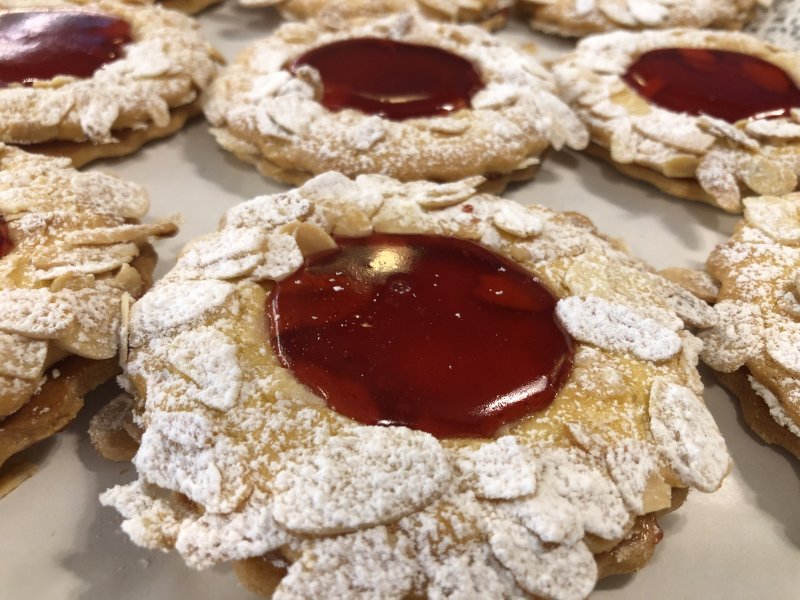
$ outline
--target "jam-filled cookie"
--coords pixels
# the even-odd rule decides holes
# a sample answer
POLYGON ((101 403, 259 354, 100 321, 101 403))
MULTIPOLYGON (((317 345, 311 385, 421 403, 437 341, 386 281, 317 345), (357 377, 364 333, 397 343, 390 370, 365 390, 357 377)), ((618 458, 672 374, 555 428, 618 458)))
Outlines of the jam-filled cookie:
POLYGON ((210 89, 204 109, 218 143, 241 159, 256 165, 263 175, 298 185, 314 175, 333 169, 351 176, 367 173, 381 173, 403 180, 427 179, 447 182, 475 174, 487 177, 498 189, 511 180, 531 177, 542 153, 550 146, 584 148, 589 136, 568 107, 553 94, 554 84, 550 75, 525 54, 476 27, 433 22, 408 14, 376 20, 359 20, 340 30, 318 22, 284 24, 274 34, 245 50, 234 64, 223 70, 210 89))
POLYGON ((730 212, 742 212, 742 197, 753 195, 781 195, 797 190, 800 161, 800 54, 779 49, 743 33, 688 30, 637 33, 617 32, 583 39, 575 51, 553 66, 563 96, 589 128, 592 142, 589 151, 608 160, 624 174, 649 182, 668 193, 683 198, 706 202, 730 212))
POLYGON ((757 6, 764 3, 758 0, 519 0, 519 8, 533 29, 574 38, 596 33, 621 30, 665 29, 679 27, 724 29, 734 30, 739 29, 754 16, 757 6))
POLYGON ((188 118, 200 112, 198 97, 216 72, 217 59, 214 51, 201 37, 194 22, 186 16, 154 6, 130 4, 108 0, 51 0, 39 2, 28 0, 3 0, 0 4, 0 38, 4 49, 0 64, 0 141, 22 145, 34 151, 71 158, 76 167, 96 159, 131 153, 149 140, 169 135, 180 129, 188 118))
POLYGON ((715 491, 730 468, 725 443, 704 403, 696 365, 700 344, 683 323, 702 328, 714 324, 714 310, 681 287, 657 275, 598 232, 584 216, 516 203, 476 192, 482 178, 439 184, 327 173, 287 193, 257 198, 228 210, 221 229, 186 246, 173 270, 130 310, 127 383, 134 396, 134 422, 144 431, 134 460, 139 480, 107 491, 101 499, 124 515, 123 528, 139 546, 176 550, 196 569, 232 560, 245 584, 273 598, 535 597, 565 599, 586 597, 599 576, 635 570, 646 563, 661 535, 654 513, 678 505, 686 488, 715 491))
POLYGON ((719 378, 740 400, 745 421, 764 441, 782 446, 800 459, 800 192, 780 197, 751 197, 744 200, 744 218, 729 241, 717 247, 708 259, 707 270, 719 284, 715 308, 719 324, 701 334, 704 344, 702 359, 716 370, 719 378))
POLYGON ((333 23, 348 19, 364 17, 380 17, 389 14, 419 10, 425 17, 441 21, 478 23, 490 29, 502 27, 506 23, 515 0, 342 0, 335 2, 324 0, 239 0, 243 6, 275 6, 284 17, 301 20, 314 19, 333 23))
MULTIPOLYGON (((64 428, 82 407, 84 395, 119 371, 118 359, 119 325, 133 297, 138 297, 149 282, 155 259, 147 238, 174 234, 176 226, 170 221, 146 225, 136 221, 146 213, 149 203, 144 190, 137 185, 98 173, 80 173, 71 168, 67 159, 32 155, 13 147, 0 145, 0 432, 0 467, 13 455, 64 428)), ((13 485, 17 467, 0 468, 0 496, 13 485)))

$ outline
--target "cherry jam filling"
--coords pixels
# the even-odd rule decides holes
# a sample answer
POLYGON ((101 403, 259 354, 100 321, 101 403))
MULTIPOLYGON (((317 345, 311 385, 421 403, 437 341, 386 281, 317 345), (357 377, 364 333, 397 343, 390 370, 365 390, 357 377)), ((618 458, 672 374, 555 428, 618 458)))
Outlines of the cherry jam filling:
POLYGON ((369 425, 403 425, 441 437, 491 437, 503 425, 548 407, 570 373, 573 360, 573 341, 558 323, 554 313, 556 298, 532 275, 514 263, 471 242, 443 236, 379 234, 361 238, 338 238, 339 249, 310 257, 299 271, 277 285, 268 304, 271 344, 281 363, 339 413, 369 425))
POLYGON ((323 86, 322 105, 333 111, 349 108, 395 120, 442 115, 470 106, 472 96, 483 87, 480 75, 473 64, 464 58, 440 48, 375 38, 357 38, 332 43, 313 49, 294 60, 288 68, 294 74, 305 64, 319 71, 323 86))
POLYGON ((742 53, 724 50, 684 48, 661 48, 644 53, 629 67, 622 79, 642 97, 665 109, 696 115, 705 114, 722 119, 730 123, 749 118, 763 118, 787 116, 792 108, 800 108, 800 90, 795 82, 779 67, 760 58, 742 53))
POLYGON ((102 66, 119 58, 125 45, 132 41, 130 23, 112 16, 74 11, 41 11, 7 13, 0 15, 0 84, 5 85, 12 83, 30 83, 36 80, 47 80, 60 75, 84 78, 89 77, 102 66))
POLYGON ((6 256, 13 248, 13 243, 11 240, 9 233, 8 226, 3 216, 0 216, 0 258, 6 256))

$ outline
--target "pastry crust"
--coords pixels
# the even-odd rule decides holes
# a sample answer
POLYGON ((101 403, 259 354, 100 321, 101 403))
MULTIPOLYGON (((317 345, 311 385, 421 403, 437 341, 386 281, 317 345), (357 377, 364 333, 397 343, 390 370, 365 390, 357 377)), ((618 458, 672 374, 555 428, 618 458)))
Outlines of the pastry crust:
POLYGON ((774 47, 743 33, 688 30, 636 33, 618 32, 582 39, 575 51, 555 64, 554 71, 561 94, 589 129, 594 153, 611 159, 611 164, 630 176, 640 178, 677 197, 701 201, 734 213, 743 211, 742 198, 749 195, 781 195, 797 190, 800 174, 800 109, 795 109, 785 118, 741 120, 735 124, 705 115, 697 116, 669 111, 649 103, 630 88, 620 77, 642 53, 658 48, 680 47, 721 49, 749 54, 775 64, 800 85, 800 55, 774 47))
POLYGON ((553 93, 553 79, 531 58, 476 27, 435 23, 408 14, 376 20, 359 21, 340 31, 319 23, 285 24, 271 36, 246 49, 232 65, 222 71, 209 90, 205 110, 218 143, 244 161, 255 164, 263 175, 298 185, 317 173, 334 170, 353 176, 364 173, 381 173, 403 180, 424 179, 450 181, 473 175, 487 175, 502 182, 504 177, 513 179, 529 173, 548 146, 582 148, 588 142, 586 131, 572 113, 553 93), (472 98, 472 107, 443 116, 393 121, 351 109, 331 112, 318 103, 318 74, 310 67, 295 77, 283 68, 289 61, 312 48, 340 40, 361 37, 385 37, 404 42, 436 46, 465 57, 476 65, 486 85, 472 98))
POLYGON ((418 10, 423 16, 439 21, 461 23, 477 23, 489 29, 497 29, 505 25, 514 4, 514 0, 340 0, 336 2, 325 0, 240 0, 240 5, 252 7, 275 6, 285 18, 300 20, 315 19, 329 23, 339 23, 343 20, 357 18, 375 18, 394 13, 403 13, 418 10))
POLYGON ((218 4, 223 0, 161 0, 159 4, 171 10, 179 11, 187 14, 194 15, 214 5, 218 4))
POLYGON ((102 494, 102 503, 116 507, 125 519, 124 530, 142 547, 177 550, 196 569, 233 560, 247 586, 273 598, 455 596, 583 598, 593 589, 599 571, 594 558, 624 543, 641 549, 640 560, 620 554, 602 559, 609 572, 641 567, 655 541, 634 527, 636 519, 671 507, 678 488, 717 489, 730 466, 725 444, 702 400, 702 386, 695 367, 699 344, 682 322, 708 327, 716 315, 705 303, 660 276, 598 233, 584 216, 515 203, 477 192, 481 177, 441 185, 368 175, 353 180, 328 172, 287 193, 257 198, 228 210, 220 230, 186 246, 173 269, 131 311, 126 383, 134 395, 134 420, 144 431, 134 462, 140 479, 102 494), (441 439, 408 428, 361 425, 331 410, 277 363, 267 336, 265 304, 275 281, 288 277, 303 263, 303 256, 336 245, 330 235, 363 236, 373 233, 435 233, 473 240, 528 269, 561 299, 555 312, 576 343, 575 366, 551 407, 505 426, 491 439, 441 439))
POLYGON ((83 403, 83 395, 118 373, 118 329, 122 315, 134 296, 140 295, 149 284, 156 258, 146 239, 175 233, 177 227, 171 220, 143 226, 135 220, 144 215, 148 207, 147 195, 139 186, 97 173, 77 173, 66 160, 32 155, 10 146, 0 146, 0 212, 7 224, 13 245, 9 253, 0 258, 0 429, 0 465, 15 454, 64 428, 75 416, 83 403))
POLYGON ((759 4, 759 0, 519 0, 519 9, 532 28, 543 32, 571 37, 581 37, 591 34, 620 30, 666 29, 680 27, 737 30, 752 18, 759 4))
POLYGON ((186 16, 155 6, 123 3, 110 0, 49 0, 45 2, 26 0, 3 0, 0 5, 2 11, 20 11, 38 9, 81 11, 113 15, 130 22, 134 40, 125 47, 124 56, 100 68, 90 78, 58 77, 47 81, 41 80, 30 86, 13 84, 0 89, 0 141, 23 145, 68 142, 74 147, 81 145, 92 148, 85 151, 75 150, 81 160, 120 155, 123 151, 132 152, 147 140, 171 134, 194 109, 198 96, 209 84, 216 71, 219 60, 216 53, 198 33, 196 23, 186 16))
POLYGON ((780 445, 800 458, 800 287, 800 192, 781 197, 755 197, 745 199, 744 218, 729 241, 717 247, 707 260, 707 270, 721 285, 714 309, 719 315, 719 325, 700 334, 705 342, 701 358, 720 374, 720 379, 741 401, 745 419, 752 429, 767 442, 780 445))

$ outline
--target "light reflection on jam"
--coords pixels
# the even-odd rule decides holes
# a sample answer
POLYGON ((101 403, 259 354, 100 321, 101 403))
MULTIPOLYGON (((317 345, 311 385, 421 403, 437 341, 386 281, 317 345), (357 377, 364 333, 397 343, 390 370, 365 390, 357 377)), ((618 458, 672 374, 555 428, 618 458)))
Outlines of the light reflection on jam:
POLYGON ((112 16, 74 11, 41 11, 7 13, 0 15, 0 84, 19 83, 29 83, 35 80, 47 80, 59 75, 89 78, 98 68, 121 57, 123 46, 132 40, 130 23, 112 16))
POLYGON ((754 117, 776 117, 787 116, 792 108, 800 108, 800 88, 780 67, 754 56, 725 50, 677 48, 663 48, 643 53, 628 69, 623 78, 638 94, 660 107, 676 112, 682 112, 694 115, 705 114, 733 123, 739 120, 754 117))
POLYGON ((338 238, 338 250, 310 258, 302 269, 277 285, 269 305, 271 343, 281 362, 303 383, 324 398, 332 409, 365 424, 403 425, 442 437, 490 437, 502 425, 548 407, 572 368, 572 341, 559 325, 554 314, 556 298, 521 267, 471 242, 433 235, 375 235, 364 238, 338 238))
POLYGON ((367 114, 376 114, 394 120, 442 115, 470 106, 472 96, 483 87, 479 73, 471 62, 460 56, 436 47, 404 43, 386 39, 368 38, 357 38, 332 43, 313 49, 296 59, 289 68, 294 74, 302 65, 310 65, 320 73, 323 85, 322 104, 333 111, 351 107, 367 114))
POLYGON ((1 258, 8 254, 13 248, 13 244, 10 237, 9 233, 8 226, 3 216, 0 216, 0 258, 1 258))

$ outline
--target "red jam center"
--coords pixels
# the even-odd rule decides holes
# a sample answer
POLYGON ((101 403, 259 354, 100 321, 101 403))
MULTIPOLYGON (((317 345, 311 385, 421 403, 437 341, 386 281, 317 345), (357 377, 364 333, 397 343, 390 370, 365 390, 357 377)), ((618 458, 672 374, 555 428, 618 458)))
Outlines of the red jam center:
POLYGON ((59 75, 89 78, 97 69, 121 56, 123 46, 131 41, 131 28, 128 22, 111 16, 81 12, 56 11, 9 12, 0 16, 0 83, 28 83, 34 80, 47 80, 59 75))
POLYGON ((7 224, 4 218, 0 215, 0 258, 6 256, 13 248, 13 244, 10 237, 7 224))
POLYGON ((282 363, 303 383, 322 396, 333 409, 364 424, 403 425, 442 437, 491 437, 501 425, 548 407, 572 368, 572 339, 561 329, 554 315, 556 299, 541 283, 515 264, 471 242, 433 235, 375 235, 365 238, 339 238, 337 250, 310 258, 299 272, 278 284, 270 302, 272 345, 282 363))
POLYGON ((653 103, 668 110, 696 115, 705 114, 733 123, 742 119, 785 116, 793 108, 800 107, 800 89, 784 71, 775 65, 756 57, 732 51, 682 48, 663 48, 644 53, 628 69, 622 77, 636 92, 653 103))
POLYGON ((294 74, 300 66, 309 65, 319 72, 323 85, 322 104, 332 111, 350 108, 396 120, 445 114, 470 106, 471 97, 484 86, 479 74, 471 62, 457 55, 436 47, 404 43, 385 39, 369 38, 357 38, 332 43, 313 49, 296 59, 289 67, 294 74))

